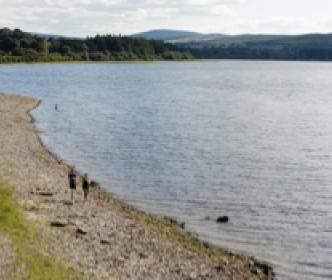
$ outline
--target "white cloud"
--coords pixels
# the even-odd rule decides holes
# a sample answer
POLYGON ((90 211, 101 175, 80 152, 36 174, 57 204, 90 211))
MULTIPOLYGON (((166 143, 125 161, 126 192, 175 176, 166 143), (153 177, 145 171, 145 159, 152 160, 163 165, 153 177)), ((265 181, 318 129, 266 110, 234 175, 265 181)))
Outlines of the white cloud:
POLYGON ((190 7, 190 5, 199 6, 213 5, 217 4, 219 4, 217 3, 221 1, 213 0, 187 0, 186 2, 190 7))
POLYGON ((223 5, 215 5, 210 8, 210 11, 212 15, 222 16, 233 17, 235 18, 238 15, 235 10, 231 7, 230 7, 223 5))
POLYGON ((326 32, 332 28, 332 22, 328 11, 332 8, 331 0, 308 0, 304 2, 300 0, 281 0, 275 1, 255 0, 147 0, 19 0, 0 0, 0 26, 17 27, 34 32, 46 32, 78 36, 93 35, 97 33, 123 33, 128 34, 149 29, 164 28, 186 29, 203 32, 242 33, 298 33, 319 31, 326 32), (316 19, 319 14, 320 21, 316 19))

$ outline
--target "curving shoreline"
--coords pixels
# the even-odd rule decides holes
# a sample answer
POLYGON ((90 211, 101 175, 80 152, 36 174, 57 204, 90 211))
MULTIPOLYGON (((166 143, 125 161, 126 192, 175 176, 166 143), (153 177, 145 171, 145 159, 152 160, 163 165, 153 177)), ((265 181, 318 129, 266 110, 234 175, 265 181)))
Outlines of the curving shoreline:
POLYGON ((39 105, 41 101, 31 98, 0 94, 0 114, 1 118, 0 151, 3 156, 0 160, 0 175, 11 173, 4 178, 15 187, 18 199, 31 223, 37 224, 43 228, 43 233, 49 241, 45 253, 53 256, 57 259, 65 259, 68 266, 82 272, 82 278, 89 279, 137 279, 271 279, 273 275, 272 268, 268 265, 247 257, 232 254, 200 241, 182 229, 174 221, 139 211, 117 199, 101 188, 93 189, 88 203, 84 204, 80 187, 73 206, 68 204, 67 172, 69 167, 44 146, 33 124, 33 119, 29 112, 39 105), (57 222, 60 227, 51 227, 57 222))

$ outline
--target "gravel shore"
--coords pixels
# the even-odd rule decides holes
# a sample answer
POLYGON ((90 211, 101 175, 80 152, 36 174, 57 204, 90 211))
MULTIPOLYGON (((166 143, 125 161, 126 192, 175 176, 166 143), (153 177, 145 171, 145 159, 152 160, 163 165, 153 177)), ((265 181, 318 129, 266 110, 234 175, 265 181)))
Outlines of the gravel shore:
MULTIPOLYGON (((81 184, 76 192, 75 203, 71 204, 67 177, 68 167, 45 149, 41 143, 28 112, 39 105, 39 101, 31 98, 0 94, 0 176, 15 188, 16 197, 30 223, 34 225, 43 236, 40 241, 43 245, 44 253, 63 261, 70 267, 80 272, 83 279, 161 279, 165 280, 188 279, 268 279, 272 277, 272 272, 269 266, 257 262, 253 259, 231 254, 198 241, 173 221, 138 211, 115 199, 97 186, 93 189, 88 201, 84 204, 81 184)), ((15 257, 10 249, 10 237, 0 236, 0 259, 0 270, 7 270, 15 257)), ((4 275, 0 274, 0 279, 5 279, 4 275)))

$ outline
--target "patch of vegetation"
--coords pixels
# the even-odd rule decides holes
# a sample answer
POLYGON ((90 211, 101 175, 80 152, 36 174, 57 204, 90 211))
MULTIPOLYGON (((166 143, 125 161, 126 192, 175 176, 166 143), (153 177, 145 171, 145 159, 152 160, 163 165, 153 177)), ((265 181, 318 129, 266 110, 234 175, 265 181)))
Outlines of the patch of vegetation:
POLYGON ((11 279, 42 280, 46 279, 55 280, 67 280, 82 279, 77 272, 50 256, 43 254, 38 241, 38 233, 33 226, 28 223, 24 217, 17 202, 15 201, 12 189, 4 181, 0 180, 0 233, 6 236, 11 240, 12 248, 16 258, 12 266, 12 272, 7 277, 7 279, 11 279))
POLYGON ((44 38, 24 32, 19 29, 12 30, 4 28, 0 30, 0 63, 42 62, 91 61, 129 61, 142 60, 146 61, 157 60, 183 60, 192 58, 190 53, 182 50, 171 44, 164 43, 163 41, 149 40, 124 36, 107 35, 91 37, 84 39, 56 38, 44 38))

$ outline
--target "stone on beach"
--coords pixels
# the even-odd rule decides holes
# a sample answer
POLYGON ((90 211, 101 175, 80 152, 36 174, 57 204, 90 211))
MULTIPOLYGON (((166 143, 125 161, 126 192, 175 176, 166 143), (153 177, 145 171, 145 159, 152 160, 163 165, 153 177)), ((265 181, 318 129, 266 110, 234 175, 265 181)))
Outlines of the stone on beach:
POLYGON ((41 191, 37 192, 38 195, 48 197, 53 197, 54 195, 54 193, 50 191, 41 191))
POLYGON ((83 235, 86 235, 88 232, 88 230, 86 226, 78 226, 76 230, 76 233, 83 235))
POLYGON ((111 242, 109 240, 105 239, 101 239, 100 242, 102 245, 109 245, 111 242))
POLYGON ((50 225, 53 227, 66 227, 68 224, 68 220, 64 219, 60 219, 62 218, 58 219, 57 219, 53 221, 51 221, 50 225))
POLYGON ((27 211, 34 211, 38 210, 39 206, 35 201, 30 199, 30 200, 23 201, 22 204, 23 208, 27 211))

